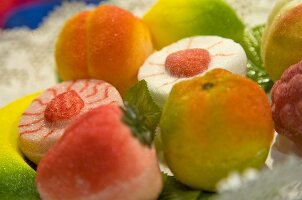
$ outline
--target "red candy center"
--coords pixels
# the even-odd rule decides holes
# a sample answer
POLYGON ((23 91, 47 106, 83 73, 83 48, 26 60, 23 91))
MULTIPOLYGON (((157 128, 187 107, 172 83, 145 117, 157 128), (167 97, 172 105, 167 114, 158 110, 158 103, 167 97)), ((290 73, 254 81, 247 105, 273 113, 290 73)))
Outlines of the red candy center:
POLYGON ((166 70, 172 75, 176 77, 191 77, 198 74, 203 72, 208 69, 209 64, 211 60, 211 59, 210 55, 208 51, 204 49, 194 48, 196 49, 188 49, 179 51, 172 53, 166 58, 165 65, 166 70))
POLYGON ((59 95, 50 101, 47 105, 44 115, 45 119, 50 122, 56 122, 58 121, 70 119, 72 117, 77 115, 81 110, 84 106, 84 102, 78 94, 74 90, 70 90, 59 95))

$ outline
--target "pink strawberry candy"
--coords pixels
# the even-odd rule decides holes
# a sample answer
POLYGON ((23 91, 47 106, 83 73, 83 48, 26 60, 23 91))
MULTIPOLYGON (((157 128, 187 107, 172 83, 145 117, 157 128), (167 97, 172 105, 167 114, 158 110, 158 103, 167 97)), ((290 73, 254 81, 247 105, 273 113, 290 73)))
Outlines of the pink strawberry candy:
POLYGON ((98 106, 113 103, 123 104, 123 100, 117 90, 113 86, 106 82, 99 80, 85 79, 87 80, 68 81, 58 84, 53 87, 46 90, 36 99, 32 103, 22 116, 19 125, 19 146, 22 151, 29 159, 37 164, 40 160, 53 145, 62 135, 69 124, 84 113, 98 106))
POLYGON ((71 124, 62 137, 47 154, 38 165, 36 183, 41 198, 46 200, 51 199, 71 199, 75 200, 79 199, 100 200, 156 200, 162 188, 162 180, 156 156, 155 149, 151 146, 143 144, 134 136, 131 130, 123 121, 123 113, 117 104, 106 105, 101 106, 86 113, 71 124))

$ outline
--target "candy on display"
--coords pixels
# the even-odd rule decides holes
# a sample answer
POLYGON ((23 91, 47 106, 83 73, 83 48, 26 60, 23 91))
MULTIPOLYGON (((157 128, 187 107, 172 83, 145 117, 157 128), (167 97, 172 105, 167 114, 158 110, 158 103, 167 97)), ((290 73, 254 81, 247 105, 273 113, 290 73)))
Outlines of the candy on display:
POLYGON ((0 138, 0 199, 30 199, 34 200, 39 199, 39 195, 36 189, 35 181, 36 173, 32 166, 27 163, 22 154, 20 150, 17 142, 18 134, 18 123, 22 114, 36 97, 40 94, 38 93, 23 97, 11 103, 0 109, 0 128, 1 126, 0 138))
POLYGON ((65 132, 63 136, 40 162, 37 171, 37 187, 42 199, 91 199, 106 200, 110 199, 137 200, 148 199, 153 200, 157 199, 162 188, 162 179, 154 147, 143 144, 133 135, 132 130, 123 120, 123 112, 117 104, 101 106, 90 111, 81 116, 78 120, 74 121, 65 132))
POLYGON ((233 9, 231 8, 229 4, 222 0, 185 0, 187 1, 179 0, 158 0, 143 17, 143 21, 148 25, 153 38, 155 48, 160 49, 168 45, 184 38, 199 35, 215 35, 231 39, 237 42, 242 42, 244 33, 244 24, 233 9))
POLYGON ((231 40, 217 36, 196 36, 194 37, 186 38, 172 44, 149 56, 141 67, 138 74, 138 81, 143 79, 147 81, 149 89, 155 101, 161 106, 163 106, 174 84, 197 76, 201 76, 210 70, 217 68, 222 68, 243 76, 246 74, 247 57, 242 47, 237 43, 231 40))
POLYGON ((276 4, 271 13, 263 36, 262 43, 262 50, 264 65, 270 77, 274 81, 279 80, 282 74, 289 66, 299 62, 302 57, 302 47, 301 49, 302 40, 300 36, 302 33, 302 20, 301 22, 302 14, 302 6, 301 1, 278 0, 276 4))
MULTIPOLYGON (((219 190, 224 178, 235 172, 239 178, 246 169, 253 168, 254 176, 259 169, 275 174, 275 165, 268 164, 279 152, 289 157, 286 147, 289 143, 294 148, 301 149, 302 134, 300 110, 302 59, 300 39, 302 1, 279 0, 269 17, 260 47, 263 27, 250 27, 245 25, 225 0, 159 0, 140 18, 130 12, 114 5, 104 4, 86 9, 67 20, 57 36, 57 41, 49 40, 55 50, 46 51, 53 56, 56 64, 50 64, 58 81, 65 81, 39 93, 24 97, 0 109, 0 199, 42 199, 139 200, 212 199, 228 197, 219 190), (273 80, 277 80, 270 95, 265 93, 257 83, 245 78, 254 75, 270 81, 265 70, 273 80), (274 124, 279 136, 274 141, 274 124), (266 165, 272 167, 272 171, 266 170, 266 165), (164 159, 157 159, 163 153, 164 159), (273 97, 271 105, 268 97, 273 97), (280 140, 286 137, 291 140, 280 140)), ((27 74, 18 77, 14 67, 11 74, 17 79, 28 78, 29 82, 36 82, 27 74)), ((43 43, 50 35, 38 39, 29 34, 32 42, 43 43)), ((24 55, 24 63, 31 59, 37 61, 35 56, 29 58, 24 55)), ((84 3, 79 3, 75 9, 84 8, 84 3)), ((44 70, 44 66, 32 68, 37 71, 44 70)), ((16 51, 17 56, 28 50, 16 51)), ((282 195, 286 200, 292 193, 282 195)), ((0 12, 0 26, 4 24, 0 12)), ((46 24, 44 31, 51 26, 46 24)), ((47 31, 39 34, 44 36, 47 31)))
POLYGON ((301 124, 302 120, 302 90, 301 86, 302 82, 302 62, 293 65, 286 69, 279 80, 273 86, 271 94, 272 98, 272 109, 273 117, 275 124, 276 131, 280 134, 285 136, 301 147, 302 143, 302 128, 301 124))
POLYGON ((26 111, 22 115, 19 125, 19 145, 21 150, 29 159, 37 164, 40 160, 61 136, 68 125, 82 114, 100 105, 115 103, 122 105, 123 101, 118 92, 112 85, 100 80, 93 80, 85 79, 87 80, 66 81, 44 91, 39 97, 35 99, 26 111))
POLYGON ((263 90, 254 82, 239 75, 235 75, 223 69, 214 69, 203 76, 181 82, 174 85, 165 105, 163 111, 160 123, 164 154, 168 165, 176 178, 183 183, 193 188, 209 191, 216 191, 216 184, 230 173, 234 171, 242 172, 247 168, 253 168, 258 169, 262 168, 267 158, 274 135, 274 126, 271 112, 268 100, 263 90))
POLYGON ((127 89, 137 81, 136 75, 139 67, 144 61, 153 51, 153 47, 148 27, 138 18, 134 16, 129 12, 115 6, 103 5, 94 10, 80 13, 67 21, 60 34, 57 41, 55 55, 58 72, 60 77, 64 80, 68 80, 86 78, 94 78, 104 80, 115 86, 123 97, 127 89))

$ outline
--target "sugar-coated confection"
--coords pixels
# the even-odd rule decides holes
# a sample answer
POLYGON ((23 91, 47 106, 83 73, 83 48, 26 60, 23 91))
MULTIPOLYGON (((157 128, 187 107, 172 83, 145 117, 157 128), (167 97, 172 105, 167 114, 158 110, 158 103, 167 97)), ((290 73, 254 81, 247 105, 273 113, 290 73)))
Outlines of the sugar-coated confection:
POLYGON ((302 62, 293 65, 286 69, 279 80, 273 86, 271 95, 272 97, 272 109, 273 117, 275 124, 275 128, 278 133, 285 136, 291 140, 296 144, 302 148, 302 125, 301 127, 302 119, 302 86, 301 88, 302 80, 302 62))
POLYGON ((40 94, 38 93, 25 96, 9 104, 0 109, 0 176, 0 199, 24 199, 39 200, 39 196, 35 184, 35 179, 36 173, 34 169, 28 164, 24 158, 23 154, 19 150, 17 142, 18 132, 18 122, 22 114, 27 108, 30 104, 32 100, 36 98, 40 94))
POLYGON ((143 17, 143 21, 148 25, 153 39, 155 48, 160 49, 181 39, 198 35, 217 35, 222 37, 229 38, 237 42, 243 42, 245 26, 234 10, 226 1, 222 0, 158 0, 143 17))
POLYGON ((56 44, 55 57, 59 76, 64 80, 69 80, 87 78, 101 79, 108 82, 118 89, 121 95, 124 95, 128 88, 137 82, 137 71, 148 55, 153 52, 153 46, 148 27, 138 18, 127 11, 112 5, 102 5, 92 10, 81 12, 68 20, 64 26, 59 36, 56 44))
POLYGON ((240 45, 231 40, 217 36, 197 36, 193 37, 187 38, 181 40, 166 47, 159 51, 152 54, 139 69, 138 80, 146 79, 151 93, 153 97, 160 106, 162 106, 166 100, 174 84, 187 79, 190 79, 196 76, 201 76, 208 71, 215 68, 222 68, 241 75, 245 75, 246 70, 247 58, 244 50, 240 45))
POLYGON ((100 106, 86 113, 72 123, 66 131, 63 136, 46 155, 38 165, 36 182, 39 193, 43 200, 58 199, 62 199, 117 200, 156 200, 162 188, 162 179, 154 147, 143 144, 134 136, 131 129, 122 121, 123 117, 123 113, 118 105, 114 104, 100 106))
POLYGON ((268 73, 269 77, 274 81, 279 80, 283 72, 290 66, 300 61, 302 57, 302 40, 301 36, 302 32, 302 0, 296 0, 294 1, 290 0, 278 0, 275 5, 271 12, 263 35, 261 49, 265 68, 268 73))
POLYGON ((113 86, 106 82, 100 80, 86 79, 87 80, 66 81, 44 91, 39 97, 35 99, 26 111, 22 115, 19 125, 19 145, 21 150, 29 159, 35 163, 37 163, 61 136, 68 125, 80 115, 97 106, 116 102, 121 105, 123 104, 122 98, 117 90, 113 86))
POLYGON ((174 85, 172 90, 163 109, 160 124, 162 146, 167 164, 177 180, 193 188, 210 191, 216 191, 216 184, 222 179, 226 177, 233 171, 242 172, 248 168, 261 169, 264 165, 269 152, 274 135, 274 126, 270 106, 265 93, 258 84, 249 79, 222 69, 213 69, 203 76, 181 82, 174 85))

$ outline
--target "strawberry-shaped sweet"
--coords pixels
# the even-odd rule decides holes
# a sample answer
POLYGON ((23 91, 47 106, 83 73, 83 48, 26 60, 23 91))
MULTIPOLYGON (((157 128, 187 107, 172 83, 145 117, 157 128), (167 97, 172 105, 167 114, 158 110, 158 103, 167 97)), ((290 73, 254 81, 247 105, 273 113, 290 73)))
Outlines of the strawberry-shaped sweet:
POLYGON ((38 165, 36 182, 39 193, 42 199, 58 199, 121 200, 156 200, 162 188, 162 180, 154 148, 151 144, 152 140, 150 133, 139 121, 133 110, 126 108, 124 113, 119 106, 115 104, 104 105, 87 112, 71 124, 62 137, 46 155, 38 165))

